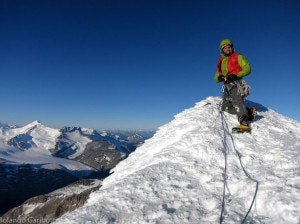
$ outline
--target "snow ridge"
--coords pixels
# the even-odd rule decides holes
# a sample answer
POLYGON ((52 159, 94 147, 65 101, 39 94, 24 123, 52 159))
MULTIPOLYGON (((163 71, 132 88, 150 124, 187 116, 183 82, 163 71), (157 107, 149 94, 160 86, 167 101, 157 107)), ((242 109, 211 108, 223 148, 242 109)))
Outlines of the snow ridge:
MULTIPOLYGON (((194 106, 176 115, 171 122, 161 127, 153 137, 149 139, 126 159, 121 162, 113 169, 113 173, 103 181, 103 187, 97 191, 91 194, 90 198, 84 206, 58 219, 55 223, 165 223, 218 223, 220 218, 224 176, 224 148, 228 147, 227 162, 227 173, 224 223, 240 223, 249 209, 255 190, 255 184, 244 174, 232 144, 229 140, 224 146, 224 134, 220 112, 220 105, 221 99, 217 97, 209 97, 194 106)), ((279 114, 259 104, 247 101, 248 106, 257 106, 259 113, 256 121, 252 123, 252 134, 233 135, 234 143, 241 155, 243 165, 252 177, 259 181, 260 185, 254 205, 247 219, 247 223, 292 223, 299 223, 300 217, 300 178, 300 156, 298 151, 300 144, 300 123, 279 114)), ((224 113, 229 129, 237 125, 236 116, 224 113)))

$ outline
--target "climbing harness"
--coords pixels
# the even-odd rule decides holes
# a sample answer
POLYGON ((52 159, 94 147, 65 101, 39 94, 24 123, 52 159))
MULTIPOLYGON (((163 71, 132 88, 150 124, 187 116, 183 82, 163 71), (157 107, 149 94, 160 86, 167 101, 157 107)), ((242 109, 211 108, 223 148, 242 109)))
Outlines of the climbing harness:
POLYGON ((241 79, 227 84, 225 84, 223 85, 221 91, 223 94, 224 96, 224 94, 228 97, 230 97, 229 91, 235 86, 237 86, 238 95, 239 94, 244 98, 242 99, 246 99, 250 94, 251 87, 245 80, 241 79))
POLYGON ((224 114, 224 113, 220 107, 221 120, 224 136, 223 144, 224 146, 224 151, 223 149, 225 159, 224 176, 224 181, 223 194, 220 219, 220 224, 222 223, 224 218, 223 219, 224 213, 223 215, 225 208, 225 186, 227 186, 227 151, 229 151, 227 143, 227 140, 228 136, 229 136, 236 154, 238 156, 241 167, 245 175, 252 181, 256 183, 256 189, 250 206, 246 214, 241 223, 242 224, 244 224, 251 210, 255 200, 258 191, 259 183, 256 179, 252 178, 248 172, 245 169, 241 159, 242 156, 240 152, 238 151, 234 141, 233 137, 229 131, 228 125, 225 119, 224 114))

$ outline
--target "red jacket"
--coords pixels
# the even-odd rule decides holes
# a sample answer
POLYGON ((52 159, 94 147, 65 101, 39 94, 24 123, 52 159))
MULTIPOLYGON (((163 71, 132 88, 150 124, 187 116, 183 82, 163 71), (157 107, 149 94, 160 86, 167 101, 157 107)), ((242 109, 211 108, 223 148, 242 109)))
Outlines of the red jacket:
POLYGON ((239 53, 235 52, 233 54, 228 57, 227 68, 227 74, 223 74, 221 67, 221 64, 223 60, 223 56, 220 56, 219 59, 217 66, 217 67, 219 74, 222 74, 226 76, 228 74, 236 74, 242 70, 241 66, 238 63, 238 57, 239 53))
POLYGON ((251 72, 251 68, 249 63, 246 58, 242 55, 236 52, 235 51, 232 55, 228 56, 221 55, 218 60, 217 69, 217 71, 214 78, 216 82, 219 82, 218 77, 219 75, 223 75, 226 76, 230 74, 236 74, 238 78, 241 78, 247 75, 251 72))

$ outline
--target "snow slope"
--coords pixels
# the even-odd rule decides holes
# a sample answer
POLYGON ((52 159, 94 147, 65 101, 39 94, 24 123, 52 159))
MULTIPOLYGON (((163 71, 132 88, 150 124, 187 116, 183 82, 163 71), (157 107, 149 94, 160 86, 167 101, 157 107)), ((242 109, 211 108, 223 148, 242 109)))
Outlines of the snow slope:
POLYGON ((226 113, 222 116, 219 110, 220 98, 216 97, 209 97, 191 108, 187 109, 175 116, 174 120, 160 128, 155 135, 124 160, 117 165, 110 176, 104 180, 102 188, 91 194, 90 198, 84 206, 58 219, 55 223, 132 223, 164 223, 220 223, 221 211, 224 215, 222 223, 240 223, 245 219, 245 223, 288 224, 295 224, 300 223, 300 158, 299 154, 300 142, 300 123, 279 114, 259 104, 247 101, 248 105, 257 107, 259 111, 256 121, 252 123, 253 134, 243 134, 231 135, 227 130, 238 124, 235 116, 226 113), (256 184, 254 180, 258 181, 259 185, 253 206, 247 215, 256 190, 256 184), (224 210, 222 210, 223 191, 225 187, 224 210), (251 180, 244 172, 241 163, 250 176, 251 180))
MULTIPOLYGON (((75 171, 86 170, 88 174, 90 171, 94 171, 95 169, 76 161, 57 157, 51 155, 49 149, 54 148, 56 143, 57 137, 61 134, 59 129, 50 128, 45 126, 38 121, 35 121, 25 126, 18 128, 0 127, 0 161, 5 161, 6 163, 21 164, 34 164, 50 170, 61 169, 66 169, 71 171, 75 171), (25 142, 25 146, 28 146, 24 149, 21 149, 13 145, 9 146, 7 143, 9 140, 14 138, 16 138, 20 141, 25 142)), ((80 138, 75 136, 73 133, 76 142, 81 148, 80 152, 82 152, 86 143, 88 142, 85 137, 80 138)), ((72 138, 73 136, 71 134, 67 137, 72 138)))
POLYGON ((50 128, 45 126, 38 121, 35 121, 23 127, 16 128, 2 127, 0 125, 0 150, 2 151, 6 151, 8 147, 7 145, 7 141, 12 138, 17 136, 20 141, 26 142, 26 144, 30 146, 27 148, 34 147, 39 148, 40 150, 49 154, 51 153, 47 150, 50 148, 54 146, 55 144, 55 140, 60 134, 59 130, 57 129, 50 128))

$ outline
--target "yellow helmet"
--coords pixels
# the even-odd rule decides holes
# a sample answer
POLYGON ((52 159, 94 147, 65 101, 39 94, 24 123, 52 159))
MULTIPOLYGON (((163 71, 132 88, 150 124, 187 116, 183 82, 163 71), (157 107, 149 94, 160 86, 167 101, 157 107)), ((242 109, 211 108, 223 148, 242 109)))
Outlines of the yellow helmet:
POLYGON ((220 49, 221 51, 224 47, 230 45, 228 46, 233 46, 233 42, 229 39, 225 39, 221 41, 220 44, 220 49))

